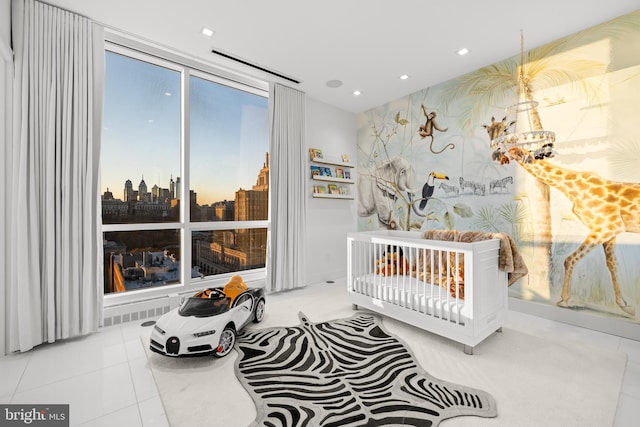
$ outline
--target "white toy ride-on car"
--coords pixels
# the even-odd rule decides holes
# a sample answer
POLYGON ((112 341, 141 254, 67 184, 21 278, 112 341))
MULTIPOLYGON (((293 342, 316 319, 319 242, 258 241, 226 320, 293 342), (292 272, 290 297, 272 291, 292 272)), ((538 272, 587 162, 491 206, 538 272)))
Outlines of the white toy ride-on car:
POLYGON ((263 288, 248 288, 240 276, 233 276, 225 286, 205 289, 184 300, 179 307, 163 315, 154 325, 150 339, 150 350, 166 356, 177 357, 203 355, 226 356, 234 347, 237 333, 251 321, 257 323, 263 321, 265 310, 265 292, 263 288))

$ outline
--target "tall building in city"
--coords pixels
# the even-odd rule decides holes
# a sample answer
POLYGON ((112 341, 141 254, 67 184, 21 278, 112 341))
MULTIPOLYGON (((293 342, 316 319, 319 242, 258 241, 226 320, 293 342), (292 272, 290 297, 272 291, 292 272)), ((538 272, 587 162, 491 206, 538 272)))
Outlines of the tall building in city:
POLYGON ((256 185, 253 186, 252 190, 264 191, 268 191, 269 183, 269 153, 266 153, 266 160, 261 169, 259 173, 256 185))
MULTIPOLYGON (((245 190, 241 189, 236 192, 234 211, 234 219, 237 221, 268 220, 269 174, 269 153, 267 153, 265 162, 258 175, 256 183, 251 190, 245 190)), ((235 240, 235 248, 239 254, 242 253, 244 258, 242 262, 248 265, 256 265, 266 258, 266 240, 267 236, 266 229, 241 229, 236 231, 235 240)))
POLYGON ((247 190, 241 189, 236 192, 234 211, 234 220, 237 221, 262 220, 268 220, 268 191, 256 190, 247 190))
POLYGON ((157 202, 161 199, 159 197, 160 187, 156 184, 153 185, 151 192, 151 201, 153 202, 157 202))
POLYGON ((109 191, 109 188, 107 187, 106 191, 103 193, 102 200, 113 200, 113 193, 109 191))
POLYGON ((150 202, 150 194, 147 190, 147 186, 145 182, 143 176, 138 187, 138 200, 144 202, 150 202))
POLYGON ((223 201, 214 203, 214 216, 215 220, 222 221, 232 221, 234 217, 234 201, 223 201))
POLYGON ((125 183, 124 193, 123 198, 125 202, 130 202, 135 201, 135 194, 131 180, 127 179, 125 183))
POLYGON ((266 160, 258 175, 256 183, 250 190, 239 189, 236 193, 234 212, 234 218, 236 221, 255 220, 264 220, 268 219, 268 201, 269 179, 269 153, 266 153, 266 160))

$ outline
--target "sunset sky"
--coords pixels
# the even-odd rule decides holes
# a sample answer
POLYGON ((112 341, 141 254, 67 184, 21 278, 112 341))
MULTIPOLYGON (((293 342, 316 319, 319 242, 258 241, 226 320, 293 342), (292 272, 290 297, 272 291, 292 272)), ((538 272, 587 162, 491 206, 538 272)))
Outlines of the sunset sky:
MULTIPOLYGON (((149 192, 155 184, 162 188, 168 188, 170 179, 180 176, 180 72, 136 60, 107 51, 103 132, 101 152, 102 191, 110 190, 116 198, 123 199, 124 182, 130 178, 136 191, 143 176, 149 192)), ((191 189, 197 192, 199 205, 225 200, 233 200, 238 189, 250 189, 255 183, 268 151, 268 125, 267 98, 192 76, 190 80, 190 149, 191 189)))

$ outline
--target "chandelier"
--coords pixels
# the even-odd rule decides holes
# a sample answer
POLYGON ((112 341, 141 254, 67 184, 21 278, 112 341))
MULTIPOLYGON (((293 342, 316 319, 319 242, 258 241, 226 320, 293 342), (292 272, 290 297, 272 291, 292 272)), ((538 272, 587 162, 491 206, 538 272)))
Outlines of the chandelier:
POLYGON ((507 132, 498 136, 491 141, 491 146, 494 152, 507 153, 511 147, 521 147, 528 151, 537 159, 539 159, 552 156, 553 145, 556 139, 555 132, 542 129, 537 113, 538 102, 526 96, 529 92, 526 83, 526 78, 524 70, 524 38, 521 30, 520 63, 518 75, 518 102, 506 108, 507 113, 512 113, 516 114, 515 129, 513 133, 507 132), (523 131, 523 122, 525 122, 527 129, 523 131), (532 119, 535 114, 536 120, 532 119), (537 122, 537 126, 533 125, 537 122), (520 128, 519 132, 516 131, 520 128))

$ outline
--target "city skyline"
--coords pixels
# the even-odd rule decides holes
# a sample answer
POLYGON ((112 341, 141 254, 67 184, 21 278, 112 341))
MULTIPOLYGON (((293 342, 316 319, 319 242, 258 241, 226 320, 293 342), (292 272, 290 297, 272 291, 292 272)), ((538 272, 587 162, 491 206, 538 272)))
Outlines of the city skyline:
MULTIPOLYGON (((146 192, 156 196, 153 191, 155 187, 159 192, 164 190, 171 194, 170 199, 178 199, 181 194, 181 182, 180 177, 171 175, 167 181, 166 187, 157 182, 151 184, 144 178, 144 174, 141 174, 140 179, 136 185, 136 179, 126 178, 121 185, 120 188, 107 186, 102 191, 101 196, 102 200, 109 200, 104 196, 108 193, 111 193, 111 198, 115 200, 128 201, 127 192, 127 182, 131 183, 132 188, 135 192, 137 197, 140 197, 139 192, 140 186, 144 183, 146 192)), ((204 202, 200 201, 200 193, 192 188, 190 191, 198 195, 198 205, 205 206, 221 202, 232 201, 234 200, 236 192, 242 190, 249 190, 262 186, 269 183, 259 183, 262 178, 262 171, 266 169, 267 173, 269 169, 269 153, 265 153, 265 157, 261 167, 253 177, 253 183, 243 187, 236 188, 233 192, 232 197, 223 199, 204 202)), ((146 201, 140 199, 137 201, 146 201)))
MULTIPOLYGON (((155 182, 151 185, 141 174, 141 180, 136 184, 136 180, 129 178, 125 179, 118 190, 109 186, 105 186, 101 194, 102 200, 107 200, 103 197, 108 193, 111 193, 113 200, 127 201, 126 192, 126 184, 128 180, 132 184, 137 196, 140 185, 143 181, 147 188, 147 193, 153 193, 154 186, 161 190, 171 190, 171 183, 173 180, 175 187, 175 191, 174 193, 176 196, 180 194, 178 186, 180 183, 180 176, 176 177, 172 176, 167 180, 168 184, 166 187, 162 186, 155 182)), ((200 203, 200 193, 192 189, 192 191, 198 195, 198 205, 205 206, 215 204, 221 202, 233 201, 235 198, 235 192, 242 190, 251 190, 256 185, 255 181, 253 184, 243 187, 239 187, 233 191, 233 195, 229 198, 217 200, 205 203, 200 203)), ((261 170, 265 167, 269 168, 264 161, 260 169, 261 170)), ((177 199, 178 197, 172 197, 172 199, 177 199)))

